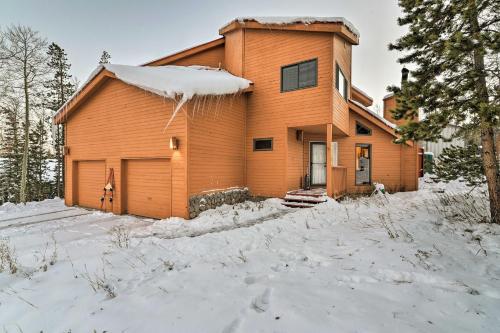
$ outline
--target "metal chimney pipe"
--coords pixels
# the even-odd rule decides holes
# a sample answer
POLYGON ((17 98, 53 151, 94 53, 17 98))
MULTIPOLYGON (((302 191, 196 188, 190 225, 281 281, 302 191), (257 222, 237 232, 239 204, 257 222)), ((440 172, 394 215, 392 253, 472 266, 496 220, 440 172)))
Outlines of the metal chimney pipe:
POLYGON ((403 67, 401 71, 402 75, 402 80, 401 78, 402 83, 407 82, 408 80, 409 70, 407 68, 403 67))

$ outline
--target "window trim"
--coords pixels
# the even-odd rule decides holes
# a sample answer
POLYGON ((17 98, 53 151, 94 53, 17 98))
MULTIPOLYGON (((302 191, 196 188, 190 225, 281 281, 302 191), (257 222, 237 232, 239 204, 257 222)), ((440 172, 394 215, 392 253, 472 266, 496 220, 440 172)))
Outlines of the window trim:
POLYGON ((354 168, 355 172, 354 183, 355 186, 372 186, 373 183, 372 178, 372 165, 373 155, 372 144, 364 143, 357 143, 355 144, 354 159, 354 168), (369 183, 367 184, 359 184, 357 183, 356 170, 356 161, 357 157, 356 152, 356 147, 362 147, 364 146, 369 148, 370 157, 369 160, 369 183))
POLYGON ((349 97, 348 94, 349 88, 348 90, 349 82, 345 74, 342 70, 338 63, 336 61, 336 70, 335 85, 336 89, 346 101, 347 101, 349 97), (343 91, 344 96, 342 96, 342 94, 339 89, 339 72, 343 74, 342 75, 344 79, 344 93, 343 91))
POLYGON ((372 136, 372 132, 373 132, 371 128, 356 120, 355 123, 356 125, 355 130, 356 136, 372 136), (357 128, 358 125, 363 127, 370 131, 369 132, 368 134, 362 134, 358 133, 357 128))
POLYGON ((254 138, 253 141, 253 151, 258 151, 256 152, 263 151, 273 151, 274 145, 273 141, 273 137, 268 137, 266 138, 254 138), (270 140, 271 142, 271 147, 267 149, 256 149, 256 147, 255 145, 257 141, 264 141, 266 140, 270 140))
POLYGON ((281 66, 280 69, 280 92, 283 93, 299 90, 304 89, 316 87, 318 86, 318 62, 319 64, 318 57, 298 62, 286 65, 281 66), (316 64, 316 76, 315 83, 316 84, 303 87, 300 87, 299 84, 300 80, 298 68, 299 65, 304 63, 308 63, 309 62, 315 62, 316 64), (293 89, 285 90, 283 88, 283 69, 287 68, 297 66, 297 88, 293 89))

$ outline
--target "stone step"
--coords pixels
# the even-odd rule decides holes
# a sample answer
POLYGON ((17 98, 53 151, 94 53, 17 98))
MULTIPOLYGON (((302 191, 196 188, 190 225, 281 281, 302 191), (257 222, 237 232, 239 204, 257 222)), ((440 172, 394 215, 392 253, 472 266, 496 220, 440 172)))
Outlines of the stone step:
POLYGON ((311 208, 315 206, 315 204, 304 203, 294 202, 283 202, 282 204, 287 207, 294 208, 311 208))
POLYGON ((320 197, 305 196, 299 195, 287 195, 283 199, 287 202, 301 202, 315 204, 319 203, 326 202, 326 198, 324 196, 320 197))

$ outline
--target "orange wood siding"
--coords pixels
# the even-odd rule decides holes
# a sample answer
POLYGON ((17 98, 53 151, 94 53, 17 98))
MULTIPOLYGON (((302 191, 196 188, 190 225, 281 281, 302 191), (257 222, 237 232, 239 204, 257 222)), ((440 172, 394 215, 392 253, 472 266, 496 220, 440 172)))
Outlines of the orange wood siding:
POLYGON ((303 177, 305 174, 304 170, 303 157, 303 139, 301 138, 297 139, 297 130, 289 127, 288 131, 287 144, 288 142, 287 157, 287 171, 286 169, 287 190, 293 190, 300 189, 303 182, 303 177))
POLYGON ((123 201, 124 205, 124 210, 128 214, 158 218, 165 218, 171 216, 171 168, 169 159, 136 159, 126 160, 123 165, 125 170, 123 170, 125 181, 122 189, 125 197, 123 201))
MULTIPOLYGON (((71 167, 72 161, 101 159, 106 161, 106 173, 110 168, 114 168, 116 187, 112 208, 107 202, 107 209, 117 213, 123 213, 121 205, 122 160, 134 158, 167 158, 171 159, 172 187, 172 215, 177 216, 187 217, 187 136, 186 131, 187 123, 184 113, 180 112, 166 132, 165 127, 173 111, 174 106, 171 100, 165 99, 124 83, 115 79, 110 79, 94 93, 92 97, 79 107, 68 120, 66 124, 66 144, 70 149, 70 154, 66 156, 66 165, 71 167), (172 135, 179 139, 180 149, 174 151, 169 148, 169 140, 172 135)), ((72 168, 66 167, 66 204, 73 205, 72 185, 73 181, 72 168)), ((143 191, 145 197, 149 189, 145 187, 143 191)))
POLYGON ((197 103, 192 103, 188 111, 189 117, 189 160, 188 164, 189 176, 189 195, 211 190, 245 186, 245 149, 246 95, 237 95, 220 99, 216 97, 204 99, 199 99, 197 103))
POLYGON ((367 185, 355 185, 355 145, 358 143, 371 144, 371 177, 372 183, 376 182, 384 184, 388 191, 398 191, 401 187, 401 163, 400 165, 401 146, 393 143, 394 137, 368 121, 351 111, 350 116, 349 136, 339 138, 334 137, 333 140, 338 142, 338 159, 339 165, 347 168, 347 191, 351 193, 358 193, 370 191, 371 187, 367 185), (356 135, 355 127, 356 121, 371 129, 373 135, 356 135))
POLYGON ((172 62, 161 64, 164 65, 174 65, 181 66, 200 65, 218 68, 219 66, 224 67, 224 61, 225 49, 223 44, 219 46, 215 47, 198 53, 172 62))
POLYGON ((413 147, 405 145, 401 145, 401 191, 414 191, 418 189, 418 176, 419 172, 418 159, 418 145, 414 143, 413 147))
POLYGON ((348 81, 347 97, 349 98, 351 82, 351 52, 352 46, 342 38, 334 34, 333 41, 333 107, 333 117, 332 124, 346 134, 349 132, 349 108, 346 99, 344 99, 336 88, 336 65, 340 65, 339 66, 348 81))
POLYGON ((225 69, 234 75, 239 76, 243 76, 243 63, 244 37, 245 29, 240 29, 231 32, 225 35, 225 69))
POLYGON ((273 196, 283 196, 288 187, 284 172, 287 164, 286 149, 287 128, 308 124, 312 125, 328 123, 332 117, 332 69, 333 65, 332 50, 332 35, 327 33, 320 33, 268 30, 256 30, 246 29, 244 37, 244 77, 254 82, 254 92, 248 96, 247 136, 246 140, 247 154, 247 183, 252 193, 256 195, 273 196), (316 58, 318 59, 318 85, 314 87, 281 93, 281 67, 287 65, 316 58), (273 151, 259 152, 254 152, 252 144, 254 138, 268 138, 273 137, 273 151))

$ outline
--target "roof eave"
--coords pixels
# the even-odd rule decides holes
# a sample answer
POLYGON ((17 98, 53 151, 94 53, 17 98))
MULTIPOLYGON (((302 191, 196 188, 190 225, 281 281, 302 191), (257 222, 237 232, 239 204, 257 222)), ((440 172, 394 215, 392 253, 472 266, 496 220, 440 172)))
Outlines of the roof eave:
MULTIPOLYGON (((360 106, 349 100, 349 109, 372 123, 389 134, 398 139, 402 137, 396 133, 395 129, 394 129, 381 121, 381 120, 362 109, 360 106)), ((413 147, 413 141, 407 141, 404 143, 411 147, 413 147)))
POLYGON ((72 112, 79 106, 99 87, 109 78, 116 78, 116 76, 111 72, 103 68, 92 78, 68 100, 66 104, 62 106, 60 110, 54 115, 53 119, 53 123, 57 125, 64 123, 72 112))
POLYGON ((301 23, 285 24, 264 24, 254 21, 246 21, 242 22, 238 21, 234 21, 218 30, 220 35, 224 35, 234 30, 245 28, 248 29, 258 29, 292 31, 324 32, 337 33, 351 44, 355 45, 359 45, 359 37, 349 30, 343 22, 329 22, 325 23, 321 22, 317 22, 308 24, 301 23))
POLYGON ((191 47, 169 55, 165 56, 161 58, 150 61, 141 65, 142 66, 157 66, 166 65, 173 62, 202 52, 219 46, 225 44, 225 37, 221 37, 214 40, 201 44, 191 47))

